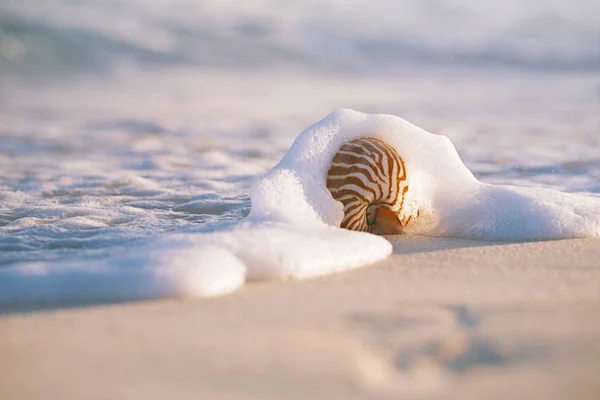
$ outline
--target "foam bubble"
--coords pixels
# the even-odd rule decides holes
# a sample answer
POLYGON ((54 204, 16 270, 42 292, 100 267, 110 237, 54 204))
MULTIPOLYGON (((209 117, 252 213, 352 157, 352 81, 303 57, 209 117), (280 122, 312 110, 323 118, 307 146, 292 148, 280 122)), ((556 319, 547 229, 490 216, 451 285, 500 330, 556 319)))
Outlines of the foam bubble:
POLYGON ((172 293, 176 295, 199 296, 212 296, 224 294, 235 290, 242 286, 245 280, 246 269, 244 264, 228 250, 215 246, 188 246, 181 249, 166 249, 155 254, 153 262, 156 267, 153 272, 155 279, 163 284, 172 288, 172 293))

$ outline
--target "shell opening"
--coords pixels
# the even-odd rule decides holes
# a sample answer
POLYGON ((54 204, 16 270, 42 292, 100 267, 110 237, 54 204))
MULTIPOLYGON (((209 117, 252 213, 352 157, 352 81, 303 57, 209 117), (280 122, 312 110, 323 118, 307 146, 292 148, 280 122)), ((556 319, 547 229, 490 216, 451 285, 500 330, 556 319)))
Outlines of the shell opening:
POLYGON ((368 226, 370 227, 369 232, 380 235, 403 234, 403 228, 398 216, 385 205, 375 204, 370 204, 367 208, 367 213, 366 217, 368 226))

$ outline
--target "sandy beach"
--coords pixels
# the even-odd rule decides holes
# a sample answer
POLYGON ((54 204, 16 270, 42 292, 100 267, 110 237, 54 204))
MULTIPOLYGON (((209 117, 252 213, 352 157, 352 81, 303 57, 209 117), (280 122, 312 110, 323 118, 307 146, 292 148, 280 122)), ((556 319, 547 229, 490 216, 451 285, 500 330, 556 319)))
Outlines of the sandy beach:
POLYGON ((600 62, 598 42, 600 3, 584 0, 560 2, 413 0, 299 0, 243 2, 228 0, 37 0, 0 2, 0 400, 358 399, 527 400, 600 399, 600 62), (338 228, 405 235, 384 238, 338 228))
POLYGON ((383 262, 352 271, 306 281, 254 282, 232 295, 209 299, 179 299, 4 314, 0 318, 0 399, 199 399, 413 398, 442 399, 596 399, 600 397, 600 241, 588 239, 512 244, 503 244, 455 239, 393 236, 394 255, 383 262))

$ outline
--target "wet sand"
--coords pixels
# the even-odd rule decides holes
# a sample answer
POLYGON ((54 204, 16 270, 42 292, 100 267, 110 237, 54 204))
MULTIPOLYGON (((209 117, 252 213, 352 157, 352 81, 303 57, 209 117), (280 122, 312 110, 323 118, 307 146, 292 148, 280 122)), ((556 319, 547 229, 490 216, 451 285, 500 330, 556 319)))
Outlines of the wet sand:
POLYGON ((589 239, 513 244, 415 237, 393 237, 395 255, 382 262, 356 270, 311 280, 251 283, 232 295, 210 299, 178 299, 9 313, 0 316, 0 398, 5 399, 283 399, 331 398, 518 399, 600 399, 600 241, 589 239))

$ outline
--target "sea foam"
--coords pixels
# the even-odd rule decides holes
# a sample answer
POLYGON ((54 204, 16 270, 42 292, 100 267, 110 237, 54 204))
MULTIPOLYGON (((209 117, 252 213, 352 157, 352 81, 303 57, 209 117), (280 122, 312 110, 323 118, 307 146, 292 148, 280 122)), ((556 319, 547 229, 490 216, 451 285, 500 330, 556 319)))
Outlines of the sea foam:
POLYGON ((462 162, 453 144, 447 137, 430 133, 398 117, 390 115, 371 115, 349 110, 340 110, 329 115, 301 133, 280 162, 256 180, 251 190, 251 212, 243 221, 212 224, 203 233, 170 235, 123 255, 116 254, 107 259, 79 264, 27 264, 0 270, 0 303, 7 307, 24 304, 116 301, 171 296, 212 296, 234 291, 249 280, 266 279, 306 278, 359 267, 385 258, 391 254, 392 246, 385 238, 365 233, 339 229, 343 214, 342 205, 333 199, 326 187, 327 171, 332 158, 341 145, 357 137, 372 136, 379 137, 394 146, 405 161, 409 189, 405 203, 418 216, 407 226, 406 233, 434 236, 450 236, 483 240, 540 240, 581 237, 600 237, 600 199, 583 195, 563 193, 554 190, 495 185, 479 182, 462 162))

